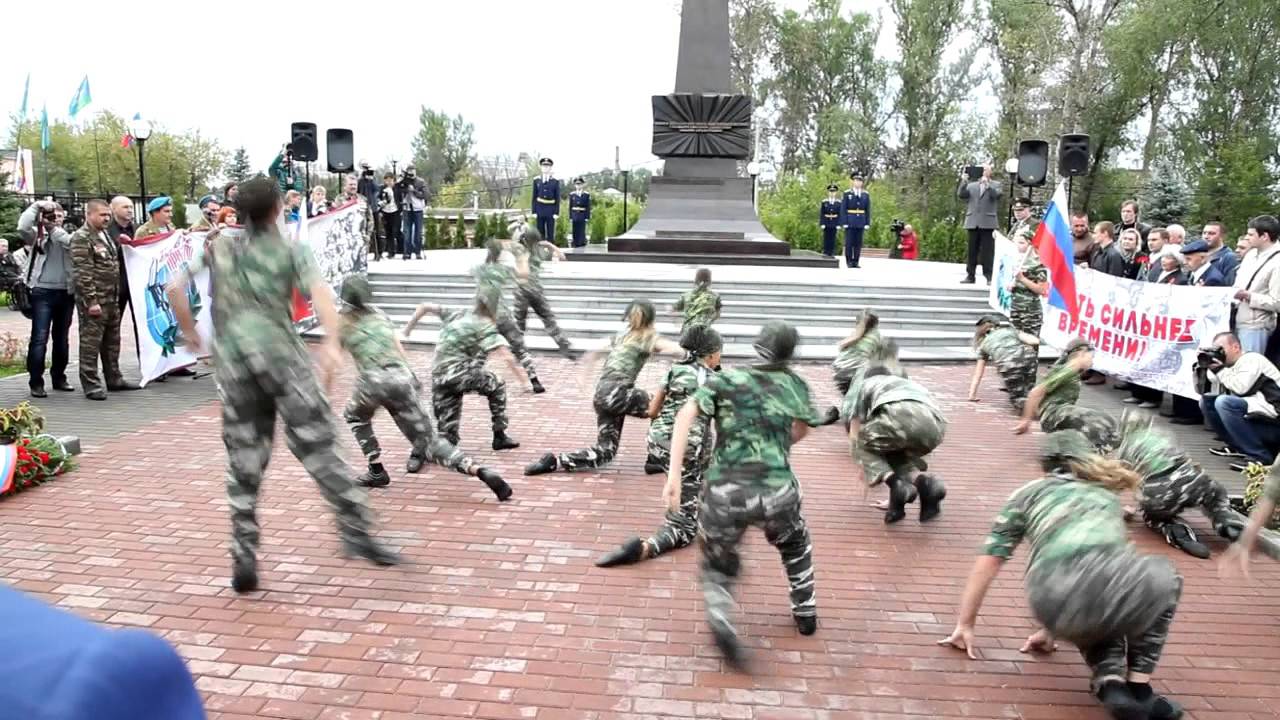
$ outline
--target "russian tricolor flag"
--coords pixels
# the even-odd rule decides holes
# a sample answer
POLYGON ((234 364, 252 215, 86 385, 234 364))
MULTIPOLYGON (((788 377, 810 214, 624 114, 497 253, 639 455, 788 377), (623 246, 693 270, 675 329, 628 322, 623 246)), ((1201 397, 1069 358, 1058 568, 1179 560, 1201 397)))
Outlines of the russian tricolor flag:
POLYGON ((1065 182, 1060 182, 1032 241, 1041 261, 1049 272, 1049 304, 1066 312, 1074 319, 1079 314, 1074 269, 1074 248, 1068 220, 1068 206, 1065 182))

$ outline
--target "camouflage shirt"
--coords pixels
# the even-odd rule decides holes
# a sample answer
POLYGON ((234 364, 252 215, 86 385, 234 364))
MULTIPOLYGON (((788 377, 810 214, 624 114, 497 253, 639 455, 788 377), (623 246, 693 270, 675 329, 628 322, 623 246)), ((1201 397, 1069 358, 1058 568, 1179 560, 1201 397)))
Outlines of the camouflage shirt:
POLYGON ((120 275, 118 254, 120 249, 117 243, 108 238, 105 231, 95 231, 85 224, 70 235, 69 250, 71 266, 68 270, 74 285, 76 300, 84 306, 116 304, 120 291, 119 285, 120 275))
POLYGON ((1078 400, 1081 389, 1080 373, 1074 368, 1068 365, 1061 365, 1054 368, 1040 381, 1039 385, 1044 387, 1044 396, 1038 408, 1042 417, 1049 408, 1058 405, 1074 405, 1078 400))
POLYGON ((1166 434, 1155 428, 1143 428, 1125 434, 1115 452, 1115 457, 1146 479, 1165 475, 1180 467, 1194 463, 1166 434))
POLYGON ((1070 559, 1091 548, 1127 545, 1127 536, 1119 496, 1102 486, 1078 481, 1069 473, 1058 472, 1031 482, 1014 492, 999 514, 982 550, 982 554, 1008 559, 1025 536, 1030 540, 1032 547, 1028 565, 1028 571, 1039 562, 1070 559))
POLYGON ((342 313, 342 322, 340 328, 340 340, 342 345, 351 355, 359 370, 369 370, 394 366, 406 366, 404 359, 400 353, 395 340, 395 330, 389 318, 380 311, 362 312, 348 310, 342 313))
POLYGON ((634 383, 639 373, 653 352, 657 334, 652 334, 643 338, 636 339, 628 338, 627 333, 620 333, 611 340, 609 353, 605 361, 600 380, 610 379, 615 382, 634 383))
POLYGON ((440 315, 443 323, 435 349, 432 375, 435 383, 451 381, 481 372, 488 354, 497 348, 506 347, 507 343, 491 320, 470 312, 447 309, 440 315))
POLYGON ((683 329, 695 325, 709 325, 719 318, 721 307, 721 299, 716 293, 705 287, 699 287, 682 295, 675 303, 674 309, 679 312, 683 312, 683 329))
POLYGON ((511 251, 518 263, 522 257, 527 258, 528 264, 528 275, 523 278, 516 277, 517 283, 522 287, 533 289, 541 289, 540 278, 540 270, 546 251, 540 244, 531 251, 522 243, 516 242, 511 245, 511 251))
POLYGON ((979 346, 979 354, 985 360, 1001 367, 1018 361, 1023 353, 1026 346, 1018 336, 1018 330, 1010 325, 1004 325, 993 329, 984 337, 979 346))
MULTIPOLYGON (((670 368, 663 385, 666 394, 658 416, 651 421, 648 440, 663 447, 669 447, 676 416, 689 398, 715 375, 715 371, 696 361, 675 364, 670 368)), ((689 431, 689 448, 699 448, 702 455, 709 455, 710 445, 703 442, 707 435, 710 419, 706 416, 700 415, 689 431)))
POLYGON ((869 358, 879 354, 885 348, 885 343, 877 328, 872 328, 851 345, 839 351, 832 365, 836 379, 852 379, 860 370, 865 370, 869 358))
POLYGON ((842 416, 865 423, 881 407, 895 402, 912 401, 923 405, 931 411, 939 422, 944 422, 940 408, 934 398, 923 386, 909 379, 892 375, 878 375, 863 380, 855 390, 852 386, 846 398, 842 416))
POLYGON ((171 232, 175 229, 171 226, 161 226, 156 224, 149 220, 139 227, 135 233, 134 238, 143 238, 171 232))
POLYGON ((219 232, 209 251, 198 255, 189 263, 181 281, 188 284, 202 269, 210 268, 215 300, 213 307, 216 363, 220 366, 244 357, 263 356, 278 358, 283 362, 293 362, 305 356, 305 348, 292 322, 292 301, 294 290, 309 296, 311 286, 320 281, 316 264, 309 247, 287 241, 274 226, 251 236, 246 232, 219 232))
MULTIPOLYGON (((1034 249, 1029 252, 1020 272, 1030 281, 1036 283, 1045 283, 1048 278, 1047 268, 1041 263, 1034 249)), ((1012 293, 1015 299, 1021 298, 1024 302, 1033 301, 1038 305, 1040 296, 1020 282, 1015 282, 1012 293)))
POLYGON ((515 275, 513 270, 509 267, 500 263, 483 263, 472 268, 472 274, 476 281, 478 297, 493 294, 499 298, 498 314, 508 313, 508 307, 506 301, 506 291, 515 275))
POLYGON ((732 483, 749 490, 765 492, 778 490, 796 482, 789 464, 793 422, 797 420, 814 427, 821 421, 811 400, 809 387, 803 379, 789 370, 766 370, 754 368, 724 370, 693 394, 701 414, 711 417, 715 423, 716 437, 714 457, 706 475, 708 484, 732 483))

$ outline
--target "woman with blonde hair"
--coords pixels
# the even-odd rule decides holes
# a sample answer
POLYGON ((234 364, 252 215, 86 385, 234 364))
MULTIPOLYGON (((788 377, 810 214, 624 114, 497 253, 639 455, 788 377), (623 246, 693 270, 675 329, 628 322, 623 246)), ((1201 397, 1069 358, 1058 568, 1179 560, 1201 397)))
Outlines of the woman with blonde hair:
POLYGON ((312 188, 308 202, 308 217, 314 217, 328 211, 329 209, 329 204, 327 200, 327 189, 322 185, 318 185, 312 188))
POLYGON ((607 350, 595 351, 588 356, 588 376, 596 361, 604 354, 604 368, 597 382, 593 398, 593 405, 597 415, 598 437, 594 446, 562 454, 547 453, 526 468, 524 474, 530 476, 561 470, 571 471, 606 466, 616 455, 625 416, 648 418, 651 400, 650 393, 634 386, 639 373, 652 354, 661 353, 683 358, 687 352, 678 344, 660 336, 655 329, 656 312, 653 304, 647 300, 638 299, 631 302, 624 313, 627 328, 613 337, 607 350))

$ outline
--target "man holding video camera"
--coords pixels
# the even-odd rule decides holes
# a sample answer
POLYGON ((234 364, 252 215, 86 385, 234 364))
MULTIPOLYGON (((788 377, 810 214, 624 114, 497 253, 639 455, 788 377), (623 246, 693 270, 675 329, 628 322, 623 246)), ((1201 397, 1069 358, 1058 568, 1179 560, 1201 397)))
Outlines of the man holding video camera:
POLYGON ((1245 351, 1236 335, 1228 332, 1215 335, 1213 347, 1201 350, 1196 363, 1197 379, 1202 396, 1200 403, 1207 424, 1225 444, 1209 451, 1215 455, 1240 460, 1231 467, 1240 472, 1249 461, 1270 465, 1276 458, 1276 452, 1280 445, 1280 371, 1262 353, 1245 351))
POLYGON ((415 168, 409 165, 403 172, 401 180, 397 184, 401 199, 399 205, 402 217, 403 231, 403 259, 408 259, 412 255, 421 258, 422 249, 423 218, 426 205, 426 188, 425 181, 417 176, 415 168))
POLYGON ((269 173, 276 181, 282 194, 292 190, 300 192, 306 192, 304 180, 295 170, 293 154, 293 147, 291 143, 286 143, 273 161, 269 167, 269 173))
POLYGON ((959 199, 967 201, 967 208, 963 227, 968 231, 968 253, 966 267, 966 277, 961 284, 974 284, 977 265, 981 263, 984 275, 989 285, 992 279, 994 245, 993 232, 998 227, 1000 202, 1002 192, 1000 184, 992 180, 992 165, 988 163, 979 168, 975 166, 962 170, 957 194, 959 199))
POLYGON ((69 359, 69 330, 75 310, 70 254, 70 235, 61 227, 65 214, 60 205, 47 199, 31 203, 20 216, 17 225, 18 234, 29 246, 26 261, 22 266, 19 281, 28 286, 29 308, 24 312, 32 321, 27 358, 30 394, 35 398, 47 397, 44 380, 45 359, 51 337, 53 346, 52 351, 51 378, 54 389, 65 392, 74 390, 65 377, 69 359))

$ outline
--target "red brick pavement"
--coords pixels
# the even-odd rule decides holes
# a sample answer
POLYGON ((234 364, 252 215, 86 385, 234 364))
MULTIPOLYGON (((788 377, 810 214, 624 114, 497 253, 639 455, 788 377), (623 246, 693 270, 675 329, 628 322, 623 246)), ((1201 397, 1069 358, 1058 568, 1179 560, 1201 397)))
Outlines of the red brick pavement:
MULTIPOLYGON (((967 372, 952 366, 915 369, 937 391, 952 419, 948 440, 933 462, 951 487, 943 518, 924 528, 912 518, 888 529, 864 502, 861 481, 835 428, 818 431, 795 449, 814 540, 821 624, 815 637, 798 637, 788 615, 784 577, 775 554, 758 533, 748 537, 739 618, 758 670, 754 678, 724 673, 702 618, 694 547, 639 566, 600 571, 591 559, 630 534, 649 530, 661 519, 660 478, 642 474, 644 423, 628 422, 619 459, 603 472, 522 478, 517 470, 545 447, 569 449, 590 439, 595 424, 571 364, 545 356, 538 359, 551 391, 544 396, 513 395, 513 431, 525 446, 497 456, 488 449, 487 414, 475 397, 466 402, 464 447, 511 476, 517 501, 500 506, 479 482, 433 468, 420 477, 399 477, 375 497, 388 536, 414 564, 386 570, 340 559, 328 511, 297 464, 280 448, 264 487, 263 592, 239 599, 227 587, 226 529, 217 409, 211 404, 101 447, 70 477, 0 502, 0 578, 83 615, 113 625, 144 626, 164 635, 188 658, 213 718, 391 719, 451 717, 617 720, 668 717, 779 719, 856 718, 1103 718, 1087 693, 1085 669, 1069 647, 1046 659, 1020 655, 1016 648, 1033 629, 1021 588, 1022 560, 1015 560, 992 589, 979 625, 980 663, 934 644, 951 629, 959 591, 985 530, 1005 496, 1035 474, 1035 437, 1009 435, 1012 419, 1003 406, 962 402, 967 372)), ((1273 565, 1258 566, 1253 587, 1221 583, 1213 565, 1174 552, 1138 525, 1133 532, 1142 549, 1171 556, 1188 580, 1157 685, 1182 700, 1195 718, 1275 718, 1280 700, 1273 667, 1280 658, 1279 570, 1273 565)), ((383 418, 377 425, 396 465, 408 449, 383 418)), ((822 367, 803 368, 824 401, 833 399, 822 367)), ((649 368, 641 383, 656 384, 660 368, 649 368)), ((345 400, 349 377, 333 393, 345 400)))

